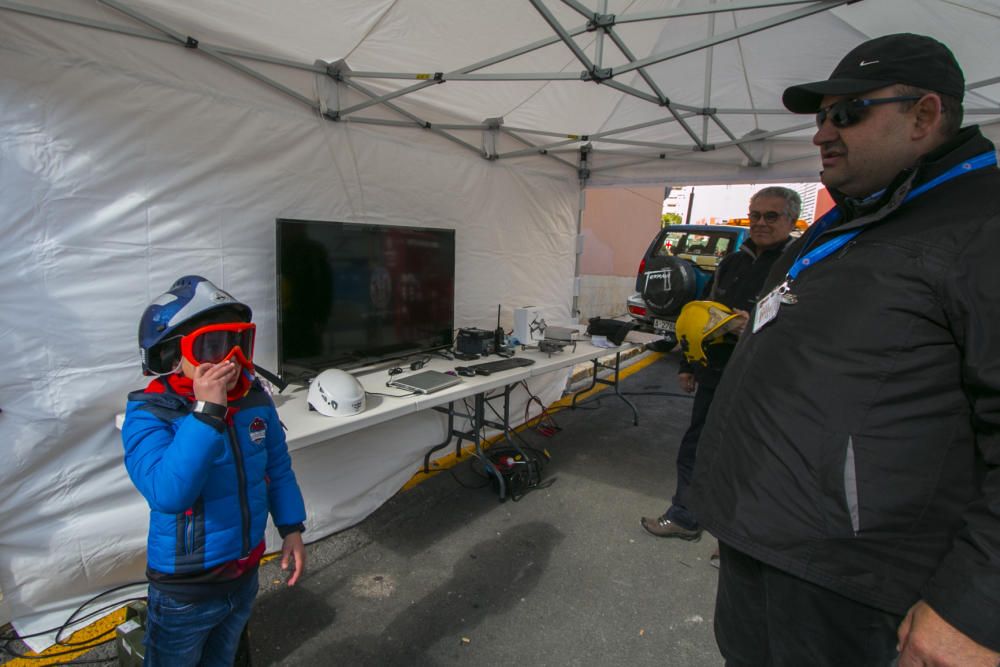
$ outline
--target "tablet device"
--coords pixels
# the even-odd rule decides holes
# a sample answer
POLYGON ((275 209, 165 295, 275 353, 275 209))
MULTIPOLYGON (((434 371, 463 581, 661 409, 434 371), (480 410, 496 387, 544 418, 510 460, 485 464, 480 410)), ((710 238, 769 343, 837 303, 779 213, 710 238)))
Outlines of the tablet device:
POLYGON ((437 371, 429 370, 389 380, 389 386, 421 394, 429 394, 462 382, 461 378, 437 371))

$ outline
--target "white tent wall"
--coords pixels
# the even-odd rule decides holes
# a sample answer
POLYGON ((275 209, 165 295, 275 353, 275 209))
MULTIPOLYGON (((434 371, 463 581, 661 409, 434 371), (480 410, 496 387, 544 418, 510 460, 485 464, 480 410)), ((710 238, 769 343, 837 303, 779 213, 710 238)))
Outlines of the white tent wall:
MULTIPOLYGON (((123 410, 126 392, 142 387, 135 338, 138 318, 146 304, 181 274, 201 273, 252 305, 259 328, 258 362, 273 369, 276 358, 275 217, 287 217, 409 224, 456 229, 456 326, 494 326, 497 304, 503 304, 505 325, 511 327, 511 308, 526 302, 542 306, 553 320, 570 318, 580 189, 575 172, 552 160, 514 169, 511 163, 489 162, 433 134, 328 122, 298 103, 178 47, 4 13, 0 26, 0 159, 2 256, 0 336, 7 347, 0 365, 0 427, 5 465, 0 468, 0 622, 13 619, 23 634, 59 625, 80 601, 116 585, 143 579, 146 507, 125 474, 114 416, 123 410)), ((443 439, 444 425, 438 413, 423 413, 292 452, 310 514, 307 536, 312 541, 358 522, 394 494, 416 470, 425 450, 443 439), (372 451, 381 453, 378 468, 358 473, 358 466, 372 466, 372 451)), ((546 404, 559 397, 567 376, 561 372, 531 386, 546 404)), ((298 76, 304 91, 314 84, 309 73, 298 76)), ((511 409, 524 411, 523 396, 511 409)))

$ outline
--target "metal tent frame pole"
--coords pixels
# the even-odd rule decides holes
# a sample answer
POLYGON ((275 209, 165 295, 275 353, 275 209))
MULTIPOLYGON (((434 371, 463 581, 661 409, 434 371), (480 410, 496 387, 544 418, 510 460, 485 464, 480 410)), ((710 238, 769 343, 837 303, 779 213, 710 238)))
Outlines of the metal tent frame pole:
MULTIPOLYGON (((593 11, 578 0, 560 1, 587 19, 587 23, 569 28, 562 26, 543 0, 528 0, 555 34, 468 65, 451 72, 378 72, 342 70, 333 72, 319 64, 306 64, 268 55, 206 44, 142 13, 121 0, 95 0, 154 31, 150 32, 4 0, 0 0, 0 10, 7 10, 168 43, 196 50, 224 65, 254 79, 334 121, 353 121, 361 124, 412 127, 428 131, 491 160, 543 155, 573 169, 578 167, 551 154, 556 149, 574 144, 598 155, 604 152, 594 141, 644 147, 644 142, 629 144, 627 138, 613 141, 611 137, 665 122, 676 122, 692 141, 692 150, 706 152, 734 145, 753 163, 752 154, 742 145, 775 135, 766 133, 739 140, 720 117, 726 115, 787 113, 781 110, 739 109, 717 109, 687 105, 671 100, 647 72, 649 66, 733 40, 846 4, 855 0, 820 0, 738 29, 709 37, 669 51, 638 59, 615 29, 615 25, 739 11, 803 4, 803 0, 771 0, 716 2, 708 1, 693 7, 630 15, 607 15, 607 0, 596 0, 601 10, 593 11), (666 109, 668 116, 658 121, 605 129, 597 133, 561 132, 538 128, 500 128, 499 132, 524 145, 524 149, 489 152, 453 134, 457 131, 489 129, 485 124, 435 123, 392 102, 448 81, 579 81, 596 83, 666 109), (322 109, 321 100, 315 100, 244 64, 241 60, 253 60, 328 75, 368 98, 361 102, 335 110, 322 109), (551 72, 489 73, 480 70, 561 42, 585 68, 582 72, 551 72), (391 92, 373 91, 357 81, 366 78, 415 80, 419 82, 391 92), (358 112, 379 104, 407 120, 395 121, 357 116, 358 112), (619 67, 606 67, 605 36, 628 61, 619 67), (597 33, 593 44, 595 56, 592 61, 574 38, 589 32, 597 33), (634 71, 652 92, 648 93, 615 79, 634 71), (708 123, 717 126, 731 141, 711 144, 708 140, 708 123), (524 134, 558 137, 558 141, 538 144, 525 138, 524 134), (701 137, 693 130, 687 119, 701 115, 703 122, 701 137)), ((968 88, 989 85, 997 79, 988 79, 968 88)), ((779 133, 800 131, 803 126, 798 124, 779 133)), ((673 151, 677 146, 664 143, 659 147, 673 151)))

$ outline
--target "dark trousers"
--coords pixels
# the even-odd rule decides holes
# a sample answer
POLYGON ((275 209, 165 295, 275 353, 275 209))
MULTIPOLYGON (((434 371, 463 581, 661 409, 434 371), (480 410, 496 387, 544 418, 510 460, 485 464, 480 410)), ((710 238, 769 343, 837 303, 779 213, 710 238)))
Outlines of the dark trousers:
POLYGON ((698 441, 704 426, 716 389, 715 384, 699 383, 694 396, 690 425, 682 438, 676 461, 677 485, 669 507, 665 514, 669 520, 686 529, 693 530, 699 527, 697 519, 689 507, 689 491, 695 466, 698 441))
POLYGON ((254 572, 239 589, 223 596, 195 602, 180 600, 152 586, 149 587, 147 626, 144 637, 145 653, 144 666, 149 667, 231 667, 238 652, 243 634, 251 614, 252 605, 259 588, 258 573, 254 572))
POLYGON ((785 666, 836 667, 889 667, 896 658, 896 630, 903 617, 858 603, 817 585, 810 583, 767 565, 725 544, 720 544, 721 555, 714 627, 717 643, 728 667, 781 667, 785 666))

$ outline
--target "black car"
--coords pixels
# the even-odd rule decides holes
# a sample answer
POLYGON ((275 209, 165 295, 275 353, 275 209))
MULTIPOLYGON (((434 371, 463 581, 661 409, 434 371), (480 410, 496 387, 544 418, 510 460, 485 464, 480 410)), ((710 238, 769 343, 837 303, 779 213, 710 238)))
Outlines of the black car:
POLYGON ((707 284, 722 258, 738 249, 749 235, 748 227, 729 225, 671 225, 661 229, 653 239, 640 262, 635 286, 636 292, 627 299, 627 311, 640 330, 663 335, 668 348, 676 344, 675 325, 678 314, 685 303, 703 298, 707 284))

